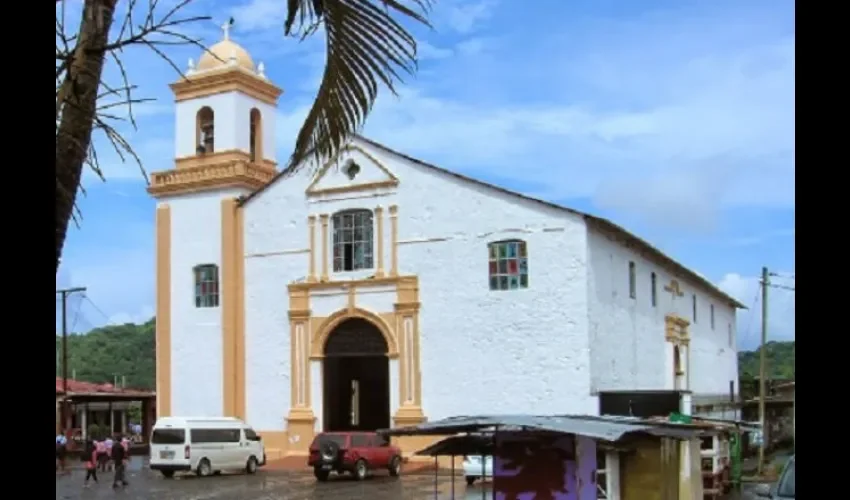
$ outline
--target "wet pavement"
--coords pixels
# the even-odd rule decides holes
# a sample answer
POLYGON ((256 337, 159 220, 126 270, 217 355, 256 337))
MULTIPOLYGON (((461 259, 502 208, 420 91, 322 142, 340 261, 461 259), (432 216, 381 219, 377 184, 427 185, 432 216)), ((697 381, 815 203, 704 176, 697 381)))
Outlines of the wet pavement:
MULTIPOLYGON (((399 478, 390 478, 386 472, 377 472, 375 476, 359 483, 348 477, 333 477, 327 483, 318 483, 310 472, 272 471, 261 470, 257 475, 238 474, 199 478, 192 475, 185 475, 168 480, 146 468, 143 459, 135 458, 128 467, 127 478, 130 483, 128 487, 116 491, 111 488, 112 473, 100 473, 100 484, 91 484, 90 488, 83 488, 84 470, 76 468, 66 475, 56 475, 56 499, 84 499, 88 500, 121 498, 125 500, 359 500, 448 500, 453 498, 459 500, 491 499, 488 485, 476 484, 467 490, 463 477, 455 476, 453 491, 451 477, 439 476, 436 483, 438 492, 435 496, 435 479, 433 474, 427 473, 403 475, 399 478)), ((744 493, 730 495, 727 500, 751 500, 756 498, 751 492, 753 485, 745 485, 744 493)))
MULTIPOLYGON (((127 500, 288 500, 393 500, 404 499, 473 500, 482 498, 482 487, 476 484, 467 491, 463 477, 455 476, 453 497, 451 477, 438 477, 438 496, 434 494, 435 479, 432 473, 404 475, 399 478, 392 478, 382 471, 362 482, 356 481, 347 476, 333 477, 327 483, 318 483, 310 472, 272 471, 261 470, 257 475, 234 474, 200 478, 188 474, 169 480, 147 469, 141 459, 135 459, 128 468, 127 479, 130 484, 127 488, 114 491, 111 487, 112 473, 99 473, 100 483, 83 489, 85 470, 75 469, 65 475, 56 475, 56 499, 108 499, 121 498, 127 500)), ((483 491, 485 499, 490 499, 489 491, 483 491)))

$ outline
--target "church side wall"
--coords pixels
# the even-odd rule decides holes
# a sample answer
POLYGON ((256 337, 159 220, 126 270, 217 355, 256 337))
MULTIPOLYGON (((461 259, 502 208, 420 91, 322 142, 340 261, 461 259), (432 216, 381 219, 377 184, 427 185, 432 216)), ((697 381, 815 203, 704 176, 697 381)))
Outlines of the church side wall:
POLYGON ((694 394, 694 405, 706 399, 722 399, 728 402, 730 381, 734 381, 736 393, 738 389, 737 354, 735 335, 735 309, 716 296, 710 295, 687 280, 672 274, 653 261, 592 229, 589 233, 589 315, 593 386, 595 391, 638 390, 673 390, 672 374, 668 374, 664 316, 673 313, 689 321, 689 388, 694 394), (629 260, 636 263, 636 298, 629 298, 629 260), (678 280, 683 296, 673 299, 672 294, 664 289, 673 279, 678 280), (657 306, 651 304, 651 275, 656 274, 657 306), (693 319, 692 295, 697 294, 697 321, 693 319), (712 303, 714 307, 715 322, 712 329, 710 318, 712 303))
POLYGON ((401 272, 420 276, 422 396, 424 412, 430 420, 457 415, 529 412, 542 414, 565 413, 596 413, 597 401, 590 395, 587 326, 585 231, 582 219, 546 210, 459 181, 421 172, 406 172, 399 202, 399 264, 401 272), (488 242, 514 238, 523 239, 527 244, 529 259, 529 288, 520 290, 490 291, 488 279, 488 242))
MULTIPOLYGON (((217 416, 223 414, 222 367, 223 358, 222 345, 221 307, 211 308, 196 308, 194 301, 195 294, 193 268, 201 264, 216 264, 221 270, 221 199, 239 195, 235 190, 225 192, 194 194, 160 200, 171 206, 171 414, 217 416)), ((223 303, 223 289, 219 303, 223 303)))
POLYGON ((282 180, 244 206, 244 241, 245 263, 244 268, 246 385, 246 420, 255 428, 265 431, 284 431, 286 427, 285 417, 291 405, 291 372, 289 308, 287 289, 289 283, 306 279, 309 263, 309 251, 307 217, 310 212, 304 193, 308 183, 304 176, 297 175, 282 180))

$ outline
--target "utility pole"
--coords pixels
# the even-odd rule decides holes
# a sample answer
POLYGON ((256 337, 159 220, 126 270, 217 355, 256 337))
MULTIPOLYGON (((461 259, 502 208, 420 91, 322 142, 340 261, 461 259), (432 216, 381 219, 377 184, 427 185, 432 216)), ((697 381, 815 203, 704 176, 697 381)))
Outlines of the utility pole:
POLYGON ((68 296, 74 293, 87 291, 85 287, 77 287, 58 290, 55 292, 61 296, 62 312, 62 367, 63 389, 63 397, 61 415, 61 425, 62 429, 66 429, 68 425, 69 410, 68 405, 68 361, 67 338, 68 333, 67 328, 67 300, 68 296))
POLYGON ((766 429, 765 407, 766 389, 766 350, 768 327, 768 289, 770 285, 768 268, 763 266, 762 271, 761 285, 762 289, 762 318, 759 377, 759 419, 761 427, 762 438, 758 458, 758 475, 760 476, 763 472, 765 448, 767 444, 766 440, 767 436, 766 429))

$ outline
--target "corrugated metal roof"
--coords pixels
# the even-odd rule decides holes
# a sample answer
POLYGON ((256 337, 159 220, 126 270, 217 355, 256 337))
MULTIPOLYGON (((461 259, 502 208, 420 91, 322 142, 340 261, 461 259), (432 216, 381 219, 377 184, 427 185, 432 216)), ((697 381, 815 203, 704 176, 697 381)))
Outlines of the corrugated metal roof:
POLYGON ((498 428, 502 430, 519 429, 545 431, 579 435, 612 442, 620 440, 628 434, 639 433, 685 439, 703 434, 705 430, 684 424, 650 422, 630 417, 557 416, 509 415, 493 415, 491 416, 466 416, 452 417, 415 426, 383 430, 382 433, 393 436, 406 435, 443 435, 464 432, 475 432, 490 428, 498 428))

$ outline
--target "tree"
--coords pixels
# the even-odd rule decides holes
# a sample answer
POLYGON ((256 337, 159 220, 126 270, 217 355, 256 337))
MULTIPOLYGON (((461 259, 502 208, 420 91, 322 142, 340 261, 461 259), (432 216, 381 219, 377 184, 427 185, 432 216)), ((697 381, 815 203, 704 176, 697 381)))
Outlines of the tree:
POLYGON ((145 46, 157 53, 179 72, 176 66, 160 48, 164 45, 194 44, 201 47, 200 42, 174 30, 182 25, 209 18, 200 16, 192 17, 179 17, 180 11, 193 0, 183 0, 169 9, 162 16, 158 16, 158 0, 148 0, 146 12, 139 12, 136 0, 127 0, 125 13, 113 40, 109 40, 118 0, 84 0, 79 28, 74 35, 66 30, 66 0, 57 0, 56 34, 56 269, 57 273, 69 222, 77 217, 75 210, 83 169, 87 163, 102 179, 102 173, 92 141, 93 131, 100 131, 105 135, 121 158, 130 157, 142 166, 131 146, 113 126, 116 121, 129 120, 134 125, 132 105, 146 100, 134 98, 135 87, 128 83, 121 54, 130 45, 145 46), (123 77, 122 85, 114 86, 102 78, 106 59, 111 59, 118 67, 123 77), (127 119, 114 112, 121 107, 127 108, 127 119))
MULTIPOLYGON (((334 157, 351 135, 360 130, 376 99, 380 82, 395 94, 395 82, 402 81, 400 73, 412 74, 416 68, 416 42, 412 35, 395 19, 395 15, 428 25, 426 16, 432 0, 287 0, 287 15, 284 28, 286 35, 298 33, 302 39, 315 33, 323 26, 326 39, 326 66, 315 101, 297 136, 289 164, 289 171, 293 172, 304 166, 309 156, 317 160, 334 157)), ((69 222, 76 218, 75 205, 84 165, 88 165, 103 179, 92 144, 92 131, 103 131, 121 157, 129 156, 142 166, 131 146, 108 122, 116 117, 104 111, 122 104, 127 107, 132 123, 132 104, 139 102, 130 95, 134 88, 125 78, 122 87, 112 88, 102 78, 105 61, 110 58, 123 70, 123 64, 119 56, 123 48, 133 44, 147 46, 163 57, 179 73, 178 68, 158 46, 190 43, 201 47, 200 42, 174 31, 180 25, 209 17, 178 18, 177 13, 192 0, 183 0, 157 20, 155 13, 158 0, 150 0, 148 12, 141 26, 136 26, 133 15, 137 0, 127 0, 127 14, 115 41, 108 41, 118 0, 84 0, 83 14, 77 36, 66 36, 64 24, 64 0, 57 0, 56 199, 56 269, 57 273, 69 222), (98 105, 105 98, 123 96, 119 103, 113 99, 103 106, 98 105)))
POLYGON ((317 160, 334 157, 350 136, 360 128, 378 96, 379 81, 395 94, 394 81, 401 81, 400 72, 412 74, 416 68, 417 56, 415 39, 392 15, 397 14, 425 25, 429 25, 425 16, 431 5, 431 0, 287 0, 286 34, 291 34, 296 26, 302 31, 302 37, 315 33, 318 27, 323 25, 326 39, 326 65, 315 101, 298 134, 289 164, 293 171, 310 156, 317 160))

